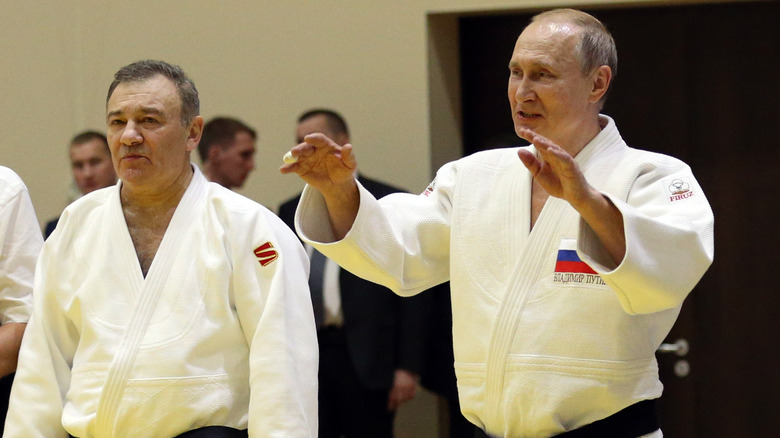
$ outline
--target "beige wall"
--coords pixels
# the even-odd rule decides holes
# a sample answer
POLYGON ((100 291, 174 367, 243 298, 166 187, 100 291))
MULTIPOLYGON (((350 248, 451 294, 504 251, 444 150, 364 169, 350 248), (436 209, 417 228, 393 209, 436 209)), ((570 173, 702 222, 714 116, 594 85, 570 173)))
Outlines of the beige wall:
MULTIPOLYGON (((141 0, 120 3, 94 0, 37 0, 33 2, 0 1, 0 98, 0 163, 16 170, 28 185, 40 222, 57 215, 68 201, 70 177, 66 152, 67 140, 76 132, 87 128, 104 130, 104 98, 113 73, 121 66, 140 59, 157 58, 181 65, 194 79, 201 95, 202 113, 206 118, 222 114, 240 117, 260 131, 258 166, 241 192, 274 210, 282 200, 298 192, 302 185, 294 176, 283 177, 277 170, 282 153, 292 144, 295 116, 311 106, 329 106, 343 112, 351 126, 361 169, 366 173, 414 191, 422 191, 431 176, 428 69, 426 35, 428 13, 520 8, 540 1, 416 0, 393 1, 335 0, 300 1, 264 0, 241 1, 141 0)), ((458 151, 458 132, 442 130, 445 134, 434 139, 453 150, 437 159, 436 165, 458 151)), ((433 114, 434 119, 444 117, 444 127, 457 113, 433 114)))

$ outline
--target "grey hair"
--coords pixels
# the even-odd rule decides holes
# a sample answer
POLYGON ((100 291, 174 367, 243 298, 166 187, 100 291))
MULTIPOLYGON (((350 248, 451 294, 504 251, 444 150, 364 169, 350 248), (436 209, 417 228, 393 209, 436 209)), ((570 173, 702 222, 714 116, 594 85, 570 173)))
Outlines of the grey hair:
MULTIPOLYGON (((617 74, 618 61, 616 44, 611 34, 599 20, 584 12, 572 9, 555 9, 538 14, 531 19, 532 23, 548 19, 560 18, 577 26, 581 29, 581 35, 578 47, 578 57, 583 75, 588 75, 594 72, 599 66, 606 65, 611 69, 613 80, 617 74)), ((601 100, 603 104, 609 92, 609 88, 601 100)))
POLYGON ((199 115, 200 106, 198 92, 193 82, 183 71, 179 66, 169 64, 163 61, 155 60, 141 60, 125 66, 119 69, 114 75, 114 79, 109 88, 106 100, 106 104, 117 86, 121 83, 135 83, 144 81, 152 78, 158 75, 161 75, 173 82, 177 89, 181 100, 181 121, 184 126, 188 125, 195 117, 199 115))

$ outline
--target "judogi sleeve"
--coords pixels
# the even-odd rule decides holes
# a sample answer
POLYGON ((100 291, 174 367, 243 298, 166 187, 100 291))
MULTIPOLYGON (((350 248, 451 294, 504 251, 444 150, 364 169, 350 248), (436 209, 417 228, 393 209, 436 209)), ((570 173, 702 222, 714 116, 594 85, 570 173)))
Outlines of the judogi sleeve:
POLYGON ((259 240, 243 239, 234 258, 234 276, 235 302, 239 318, 250 349, 250 380, 249 435, 253 437, 317 437, 317 387, 318 347, 312 306, 307 282, 309 267, 308 258, 298 239, 282 221, 269 212, 266 216, 267 223, 256 224, 254 236, 262 236, 259 240))
POLYGON ((584 221, 580 221, 579 251, 582 258, 601 275, 602 279, 614 290, 624 310, 631 314, 647 314, 679 306, 707 270, 714 257, 713 213, 701 187, 686 164, 671 157, 657 157, 657 163, 643 166, 634 181, 624 181, 631 186, 626 200, 604 192, 622 213, 626 240, 626 253, 622 262, 617 267, 610 260, 595 234, 584 221))
MULTIPOLYGON (((68 298, 58 292, 57 271, 64 261, 56 257, 53 246, 46 242, 35 270, 48 274, 36 276, 34 286, 34 297, 33 314, 27 326, 20 351, 18 366, 10 398, 4 437, 35 438, 55 438, 68 436, 62 425, 61 417, 70 379, 72 362, 78 342, 78 329, 67 317, 64 310, 68 298)), ((69 303, 77 308, 77 304, 69 303)))
POLYGON ((17 323, 24 323, 28 321, 32 308, 32 289, 35 264, 43 243, 42 237, 32 203, 24 183, 8 169, 0 169, 0 220, 0 324, 17 323))
POLYGON ((318 191, 307 185, 296 212, 296 230, 302 238, 344 268, 365 279, 385 286, 402 296, 410 296, 449 280, 449 254, 451 198, 453 194, 455 178, 453 164, 449 163, 440 169, 434 181, 422 195, 394 193, 377 200, 363 187, 358 183, 360 195, 360 207, 352 228, 341 241, 335 242, 324 200, 318 191))

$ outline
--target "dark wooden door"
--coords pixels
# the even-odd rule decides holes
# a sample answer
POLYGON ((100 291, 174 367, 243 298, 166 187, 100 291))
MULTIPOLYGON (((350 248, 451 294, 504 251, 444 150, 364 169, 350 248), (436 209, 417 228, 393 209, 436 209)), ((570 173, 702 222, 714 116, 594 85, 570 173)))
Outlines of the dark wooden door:
MULTIPOLYGON (((686 339, 690 348, 686 355, 658 354, 661 377, 665 387, 660 410, 664 435, 671 438, 779 436, 774 414, 780 409, 780 390, 778 334, 780 330, 780 282, 776 282, 774 255, 780 247, 780 40, 780 2, 743 2, 676 6, 587 10, 603 21, 615 36, 619 53, 618 74, 604 112, 613 117, 629 146, 674 155, 690 164, 703 187, 715 213, 715 262, 684 304, 681 314, 666 343, 686 339)), ((481 149, 516 144, 506 95, 507 65, 515 40, 531 14, 461 17, 460 22, 464 134, 464 155, 481 149)))

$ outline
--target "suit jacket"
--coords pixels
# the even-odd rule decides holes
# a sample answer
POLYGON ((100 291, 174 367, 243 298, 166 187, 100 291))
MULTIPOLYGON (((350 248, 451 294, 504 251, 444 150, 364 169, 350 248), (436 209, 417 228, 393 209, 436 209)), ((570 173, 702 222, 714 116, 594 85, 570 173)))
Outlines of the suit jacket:
MULTIPOLYGON (((392 387, 395 369, 403 369, 418 374, 422 373, 426 350, 433 305, 433 296, 426 291, 413 297, 401 297, 384 287, 362 279, 345 270, 340 268, 339 281, 347 347, 358 376, 366 387, 372 389, 388 389, 392 387)), ((360 176, 357 180, 377 198, 402 190, 377 181, 360 176)), ((279 211, 280 218, 294 230, 294 216, 301 194, 281 204, 279 211)))
POLYGON ((47 222, 45 226, 44 233, 44 239, 47 239, 52 232, 53 232, 56 227, 58 223, 59 217, 57 217, 47 222))

